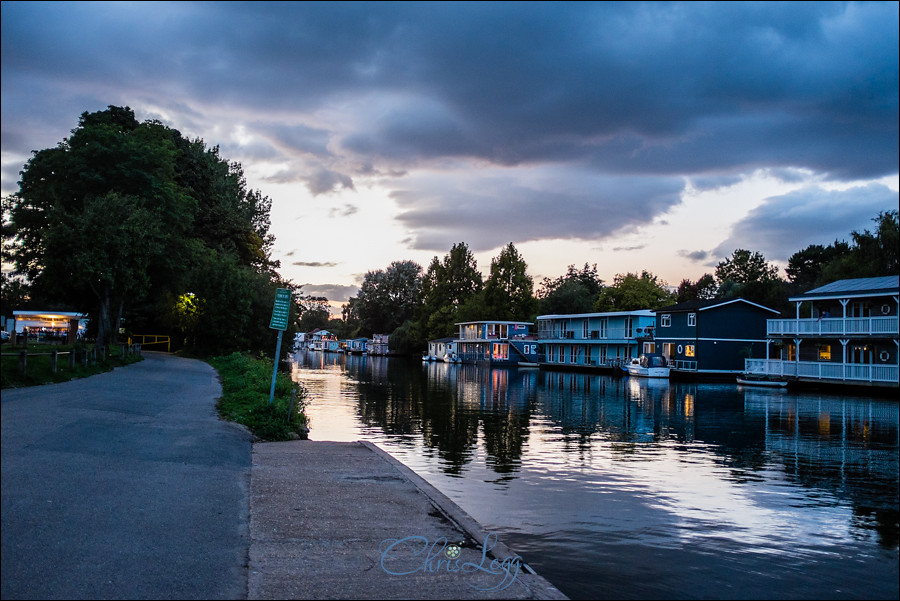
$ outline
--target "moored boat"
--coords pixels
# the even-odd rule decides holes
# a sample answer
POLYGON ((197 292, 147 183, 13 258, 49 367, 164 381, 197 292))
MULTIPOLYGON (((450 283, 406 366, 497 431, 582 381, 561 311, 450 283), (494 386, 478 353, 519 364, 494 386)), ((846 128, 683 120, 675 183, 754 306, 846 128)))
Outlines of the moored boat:
POLYGON ((637 358, 633 358, 630 363, 623 365, 622 369, 630 376, 653 378, 669 378, 670 372, 670 368, 667 360, 663 355, 655 354, 645 354, 637 358))
POLYGON ((783 388, 787 387, 788 381, 776 380, 762 376, 743 374, 736 378, 736 380, 739 385, 783 388))

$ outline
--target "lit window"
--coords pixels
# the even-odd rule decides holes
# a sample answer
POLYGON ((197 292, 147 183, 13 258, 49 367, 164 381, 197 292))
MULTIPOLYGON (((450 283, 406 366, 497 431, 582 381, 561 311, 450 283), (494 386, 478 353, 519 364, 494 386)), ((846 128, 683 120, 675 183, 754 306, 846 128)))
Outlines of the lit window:
POLYGON ((661 327, 670 327, 671 323, 671 315, 669 314, 664 314, 662 315, 661 316, 661 327))
POLYGON ((695 346, 693 345, 686 345, 685 350, 685 356, 690 357, 694 357, 695 355, 695 346))
POLYGON ((688 326, 696 326, 696 313, 691 313, 689 314, 688 315, 688 326))
POLYGON ((831 345, 820 345, 818 349, 818 361, 831 361, 831 345))

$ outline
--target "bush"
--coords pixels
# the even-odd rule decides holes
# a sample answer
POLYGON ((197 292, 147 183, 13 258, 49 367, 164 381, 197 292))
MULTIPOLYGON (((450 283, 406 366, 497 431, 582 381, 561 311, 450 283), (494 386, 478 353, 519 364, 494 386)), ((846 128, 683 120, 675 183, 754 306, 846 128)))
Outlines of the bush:
POLYGON ((208 362, 218 371, 224 394, 218 403, 219 414, 224 418, 247 426, 256 437, 269 441, 281 441, 293 438, 307 438, 308 422, 304 411, 307 393, 299 384, 292 381, 288 375, 279 372, 276 377, 275 396, 272 403, 269 402, 273 362, 266 357, 252 358, 246 354, 234 353, 228 356, 211 358, 208 362))

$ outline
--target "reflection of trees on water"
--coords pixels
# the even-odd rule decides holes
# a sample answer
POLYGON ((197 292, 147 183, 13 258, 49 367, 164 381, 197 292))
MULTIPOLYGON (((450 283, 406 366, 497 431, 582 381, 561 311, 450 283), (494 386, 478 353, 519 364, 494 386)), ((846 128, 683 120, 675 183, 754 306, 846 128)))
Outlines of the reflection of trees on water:
MULTIPOLYGON (((414 445, 421 438, 426 448, 438 454, 443 471, 458 475, 474 458, 481 435, 487 466, 506 480, 519 472, 525 447, 537 427, 541 443, 552 444, 553 452, 590 464, 591 454, 602 448, 625 460, 648 457, 641 452, 655 445, 666 445, 687 457, 693 453, 711 455, 735 483, 765 480, 774 463, 794 482, 806 488, 829 491, 829 499, 846 500, 853 508, 855 524, 863 531, 877 531, 882 547, 897 548, 900 537, 898 522, 898 408, 895 402, 848 397, 820 397, 760 389, 743 389, 731 384, 691 384, 540 370, 492 369, 471 365, 425 364, 378 358, 346 358, 347 386, 358 386, 358 409, 362 422, 395 437, 396 443, 414 445)), ((344 361, 337 355, 323 361, 344 361)))

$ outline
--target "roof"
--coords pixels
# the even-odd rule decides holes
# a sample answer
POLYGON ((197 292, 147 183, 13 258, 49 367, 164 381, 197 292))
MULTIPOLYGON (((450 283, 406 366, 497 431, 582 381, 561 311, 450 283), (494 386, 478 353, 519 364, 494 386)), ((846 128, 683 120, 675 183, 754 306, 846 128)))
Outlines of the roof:
POLYGON ((505 325, 523 325, 530 326, 534 324, 532 322, 516 321, 503 321, 481 320, 483 321, 460 322, 456 323, 457 326, 462 325, 490 324, 505 325))
POLYGON ((860 278, 839 280, 811 290, 799 296, 790 298, 791 301, 800 300, 806 300, 812 298, 838 298, 876 296, 900 293, 900 275, 869 278, 860 278))
POLYGON ((429 340, 429 343, 445 343, 452 342, 456 340, 456 338, 452 337, 443 337, 445 338, 441 338, 429 340))
POLYGON ((663 312, 682 312, 705 311, 736 303, 744 303, 775 314, 781 314, 777 310, 752 302, 742 298, 736 298, 732 299, 693 300, 653 310, 657 314, 663 312))
POLYGON ((607 312, 584 313, 578 314, 560 314, 542 315, 537 317, 537 320, 573 318, 611 317, 616 316, 642 316, 653 317, 653 312, 649 309, 642 309, 642 310, 607 312))

